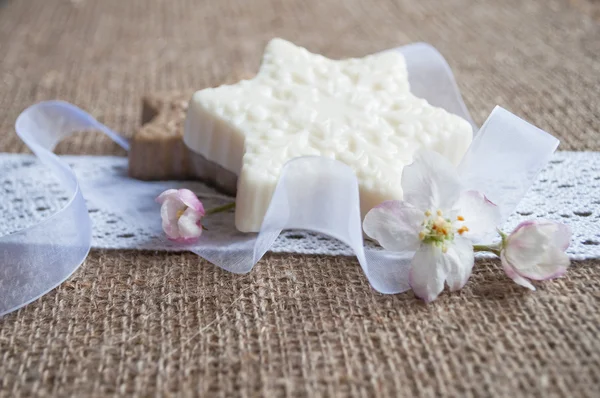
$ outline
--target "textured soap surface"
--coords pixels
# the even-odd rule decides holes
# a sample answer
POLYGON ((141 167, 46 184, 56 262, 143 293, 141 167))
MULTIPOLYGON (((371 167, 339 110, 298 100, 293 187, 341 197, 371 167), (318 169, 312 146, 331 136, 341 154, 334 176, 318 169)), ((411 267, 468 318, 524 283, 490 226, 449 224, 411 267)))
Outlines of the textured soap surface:
POLYGON ((331 60, 281 39, 274 39, 267 45, 257 77, 234 84, 196 91, 190 103, 186 119, 184 139, 189 148, 239 176, 236 203, 236 228, 245 233, 259 230, 283 164, 294 157, 314 155, 336 159, 352 167, 359 180, 361 211, 364 216, 368 210, 385 200, 403 198, 399 180, 404 166, 410 163, 416 150, 423 147, 438 151, 455 164, 459 162, 472 140, 472 128, 468 122, 411 94, 405 61, 398 51, 390 51, 357 59, 331 60))

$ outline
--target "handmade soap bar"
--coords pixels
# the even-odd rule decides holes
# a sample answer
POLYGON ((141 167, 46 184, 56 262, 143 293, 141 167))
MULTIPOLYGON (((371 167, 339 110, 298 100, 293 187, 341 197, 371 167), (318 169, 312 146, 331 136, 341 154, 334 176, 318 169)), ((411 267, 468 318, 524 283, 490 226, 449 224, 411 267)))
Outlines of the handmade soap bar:
POLYGON ((259 231, 283 164, 292 158, 307 155, 316 155, 336 159, 352 167, 359 180, 361 211, 364 216, 368 210, 385 200, 402 198, 400 179, 403 167, 411 162, 416 149, 425 147, 439 152, 457 164, 472 140, 472 128, 468 122, 411 94, 405 61, 398 51, 389 51, 357 59, 333 60, 314 54, 281 39, 274 39, 267 46, 259 72, 253 79, 196 92, 191 100, 186 118, 184 140, 191 150, 237 175, 236 226, 242 232, 259 231))

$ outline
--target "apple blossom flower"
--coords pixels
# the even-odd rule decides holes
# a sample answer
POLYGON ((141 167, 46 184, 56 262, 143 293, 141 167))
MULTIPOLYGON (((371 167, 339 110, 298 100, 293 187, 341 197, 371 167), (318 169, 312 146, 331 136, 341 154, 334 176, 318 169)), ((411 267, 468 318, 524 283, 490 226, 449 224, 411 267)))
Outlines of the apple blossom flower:
POLYGON ((404 201, 386 201, 369 211, 364 220, 363 227, 366 234, 377 241, 386 250, 402 252, 414 252, 409 271, 409 284, 416 295, 427 302, 434 300, 442 291, 446 282, 452 292, 462 288, 470 276, 474 262, 472 239, 485 235, 494 230, 500 220, 500 213, 497 207, 478 192, 464 190, 454 167, 448 160, 438 153, 430 151, 420 151, 416 155, 413 163, 404 168, 401 180, 404 201))
POLYGON ((155 200, 161 204, 161 209, 162 227, 169 240, 185 243, 189 243, 194 241, 200 237, 202 233, 201 218, 206 214, 202 203, 194 193, 187 189, 170 189, 161 193, 155 200))
POLYGON ((503 268, 508 277, 518 284, 532 290, 536 290, 529 280, 544 280, 556 278, 563 275, 571 263, 565 252, 569 245, 571 237, 570 228, 566 225, 550 221, 540 220, 523 221, 507 238, 504 234, 500 256, 503 268))

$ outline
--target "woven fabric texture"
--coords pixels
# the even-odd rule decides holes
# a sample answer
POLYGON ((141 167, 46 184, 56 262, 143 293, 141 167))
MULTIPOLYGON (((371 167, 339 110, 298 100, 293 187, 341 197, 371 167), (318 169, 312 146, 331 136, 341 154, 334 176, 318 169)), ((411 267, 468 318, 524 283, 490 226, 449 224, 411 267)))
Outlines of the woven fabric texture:
MULTIPOLYGON (((539 284, 536 293, 518 287, 504 276, 497 261, 479 262, 472 278, 462 292, 445 294, 428 306, 408 294, 385 296, 373 292, 354 258, 268 254, 250 274, 241 276, 223 272, 194 255, 117 251, 93 251, 80 269, 65 284, 25 308, 0 319, 0 396, 165 396, 171 394, 194 396, 560 396, 594 397, 600 394, 600 345, 599 341, 600 261, 577 262, 563 279, 539 284)), ((224 0, 215 1, 169 0, 0 0, 0 151, 25 152, 13 129, 14 118, 27 106, 40 100, 60 98, 77 104, 117 131, 131 136, 140 122, 142 95, 158 91, 183 90, 217 84, 241 70, 256 70, 266 41, 277 35, 330 57, 360 56, 411 42, 425 41, 437 46, 452 66, 467 104, 477 122, 482 122, 497 103, 562 139, 562 150, 600 150, 600 7, 595 0, 420 1, 224 0)), ((72 137, 59 145, 59 153, 126 155, 102 135, 88 134, 72 137)))

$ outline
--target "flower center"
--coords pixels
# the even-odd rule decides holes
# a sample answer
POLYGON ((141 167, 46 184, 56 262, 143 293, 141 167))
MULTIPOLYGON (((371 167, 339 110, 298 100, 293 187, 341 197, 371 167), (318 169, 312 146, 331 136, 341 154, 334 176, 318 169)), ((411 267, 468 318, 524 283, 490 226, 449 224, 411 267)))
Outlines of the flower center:
POLYGON ((177 219, 179 219, 184 213, 186 209, 180 209, 182 210, 178 210, 176 214, 177 219))
POLYGON ((425 218, 422 224, 422 229, 419 235, 419 239, 425 243, 429 243, 441 246, 443 252, 447 252, 447 242, 453 241, 456 232, 461 235, 469 230, 468 227, 464 224, 457 228, 456 222, 463 223, 465 220, 463 216, 457 216, 455 220, 443 216, 443 211, 437 210, 434 214, 429 210, 425 212, 425 218))

